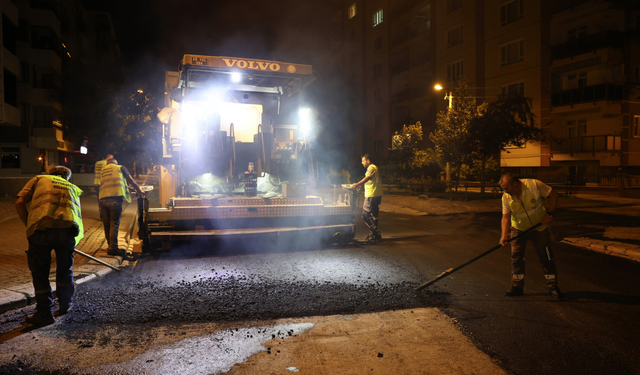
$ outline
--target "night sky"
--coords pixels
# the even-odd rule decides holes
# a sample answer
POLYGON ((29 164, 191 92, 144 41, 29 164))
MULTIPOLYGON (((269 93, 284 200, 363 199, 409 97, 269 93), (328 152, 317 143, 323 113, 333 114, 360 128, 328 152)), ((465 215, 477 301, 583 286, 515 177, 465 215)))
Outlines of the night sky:
POLYGON ((124 61, 133 79, 152 72, 156 74, 165 70, 176 70, 183 55, 188 53, 193 54, 240 57, 276 60, 310 64, 321 69, 331 51, 329 45, 332 35, 330 21, 337 3, 326 0, 271 0, 267 1, 191 0, 176 1, 158 0, 116 0, 104 5, 112 14, 124 61))

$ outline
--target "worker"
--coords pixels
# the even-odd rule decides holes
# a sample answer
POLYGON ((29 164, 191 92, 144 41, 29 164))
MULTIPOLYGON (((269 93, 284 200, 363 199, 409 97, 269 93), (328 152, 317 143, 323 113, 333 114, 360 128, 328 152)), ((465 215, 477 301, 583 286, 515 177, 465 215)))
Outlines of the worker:
MULTIPOLYGON (((107 163, 106 163, 108 159, 112 159, 114 155, 110 154, 107 154, 105 158, 105 159, 97 161, 95 164, 94 169, 94 185, 97 193, 99 191, 100 183, 100 175, 102 170, 107 163)), ((97 194, 98 198, 98 203, 99 201, 99 194, 97 194)))
POLYGON ((128 185, 129 183, 142 197, 144 194, 138 184, 134 180, 125 166, 120 166, 115 158, 111 158, 106 161, 107 165, 102 170, 100 178, 99 201, 99 208, 104 228, 105 236, 108 244, 107 255, 124 255, 124 250, 120 249, 118 245, 118 234, 123 205, 123 199, 131 203, 131 198, 128 185))
POLYGON ((48 175, 39 175, 31 179, 18 194, 16 202, 16 209, 20 218, 27 228, 26 233, 29 245, 27 253, 28 263, 35 291, 36 312, 25 319, 26 322, 36 325, 46 325, 54 323, 55 319, 52 313, 53 295, 49 280, 51 260, 51 249, 55 251, 57 268, 56 273, 56 291, 59 303, 59 314, 65 314, 70 310, 73 299, 74 289, 73 268, 75 247, 84 236, 80 199, 82 190, 68 181, 72 173, 68 167, 56 166, 49 169, 48 175), (31 203, 29 211, 27 207, 27 203, 31 203))
POLYGON ((368 227, 369 233, 365 240, 369 242, 381 241, 382 237, 378 227, 379 205, 380 205, 383 192, 380 173, 378 167, 371 162, 370 154, 366 154, 361 157, 362 164, 366 169, 365 177, 360 181, 352 185, 352 188, 355 189, 364 184, 364 193, 365 197, 363 205, 363 218, 366 225, 368 227))
POLYGON ((509 297, 524 295, 525 259, 524 255, 527 242, 531 241, 542 265, 549 292, 556 300, 563 300, 563 295, 557 286, 557 271, 551 248, 548 225, 553 222, 553 215, 558 199, 558 193, 545 183, 535 179, 525 179, 521 180, 511 173, 505 173, 500 180, 500 185, 504 191, 502 199, 502 234, 500 240, 500 245, 505 246, 511 238, 516 236, 538 224, 542 225, 527 234, 511 242, 511 267, 512 287, 504 294, 509 297), (543 198, 550 198, 548 210, 544 207, 543 198))

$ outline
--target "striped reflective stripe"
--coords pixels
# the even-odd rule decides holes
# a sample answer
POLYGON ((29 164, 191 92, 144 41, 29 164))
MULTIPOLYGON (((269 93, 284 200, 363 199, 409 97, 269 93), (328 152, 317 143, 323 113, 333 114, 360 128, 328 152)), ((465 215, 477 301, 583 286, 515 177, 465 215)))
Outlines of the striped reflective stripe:
POLYGON ((525 275, 523 274, 513 274, 512 277, 513 280, 520 280, 524 279, 525 275))
POLYGON ((548 280, 554 280, 556 279, 556 275, 554 274, 545 274, 545 278, 548 280))

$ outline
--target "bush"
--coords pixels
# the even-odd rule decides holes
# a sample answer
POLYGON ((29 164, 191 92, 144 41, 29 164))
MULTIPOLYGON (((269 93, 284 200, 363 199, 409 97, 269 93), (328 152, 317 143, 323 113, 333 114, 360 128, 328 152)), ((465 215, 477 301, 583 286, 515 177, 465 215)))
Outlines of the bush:
POLYGON ((438 180, 429 176, 425 179, 424 177, 416 178, 409 178, 409 179, 401 177, 396 185, 398 189, 408 190, 412 193, 419 194, 426 194, 430 192, 442 192, 446 191, 446 182, 438 180))

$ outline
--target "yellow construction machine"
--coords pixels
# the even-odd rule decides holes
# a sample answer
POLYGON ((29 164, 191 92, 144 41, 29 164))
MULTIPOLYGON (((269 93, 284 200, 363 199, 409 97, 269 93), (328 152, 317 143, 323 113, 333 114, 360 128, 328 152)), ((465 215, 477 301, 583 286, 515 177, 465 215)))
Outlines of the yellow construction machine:
POLYGON ((309 103, 305 103, 304 89, 316 78, 311 65, 231 57, 184 55, 177 72, 166 72, 165 108, 157 115, 163 124, 163 156, 159 184, 161 208, 150 208, 147 200, 139 200, 140 234, 148 251, 168 250, 173 242, 215 238, 272 240, 290 244, 294 241, 349 242, 355 236, 355 213, 357 195, 347 186, 341 187, 345 198, 325 200, 318 196, 308 195, 307 189, 315 185, 313 160, 306 136, 311 125, 309 103))

